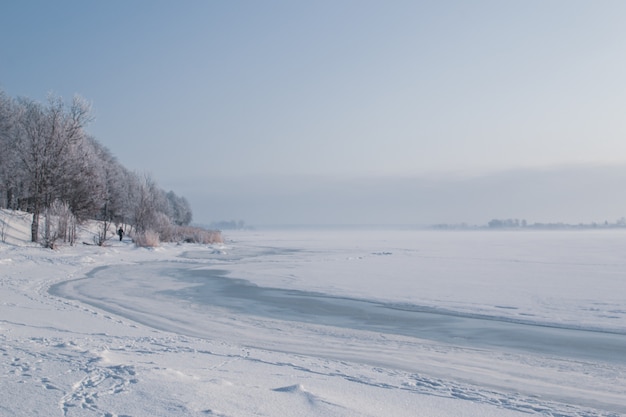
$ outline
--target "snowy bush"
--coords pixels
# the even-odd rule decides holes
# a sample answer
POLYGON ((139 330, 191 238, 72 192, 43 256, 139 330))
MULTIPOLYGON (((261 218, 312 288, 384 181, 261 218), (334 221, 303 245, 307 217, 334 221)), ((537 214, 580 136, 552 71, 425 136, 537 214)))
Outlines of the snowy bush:
POLYGON ((70 208, 68 203, 55 200, 51 206, 45 210, 44 217, 45 221, 44 240, 43 245, 53 249, 59 239, 66 243, 74 244, 76 237, 76 228, 77 222, 75 217, 70 208))
POLYGON ((181 227, 176 228, 178 238, 175 240, 180 241, 187 243, 195 243, 206 244, 223 243, 221 232, 212 230, 208 230, 196 227, 181 227))
POLYGON ((140 232, 135 235, 133 241, 137 247, 158 247, 160 244, 159 233, 149 230, 145 230, 147 231, 140 232))
POLYGON ((110 236, 115 236, 117 232, 117 228, 111 229, 112 224, 108 220, 104 220, 98 228, 96 235, 93 236, 94 243, 98 246, 105 246, 110 236))
POLYGON ((152 225, 152 229, 158 232, 160 240, 164 242, 170 242, 176 240, 176 226, 173 225, 169 217, 165 213, 157 212, 154 216, 153 224, 152 225))

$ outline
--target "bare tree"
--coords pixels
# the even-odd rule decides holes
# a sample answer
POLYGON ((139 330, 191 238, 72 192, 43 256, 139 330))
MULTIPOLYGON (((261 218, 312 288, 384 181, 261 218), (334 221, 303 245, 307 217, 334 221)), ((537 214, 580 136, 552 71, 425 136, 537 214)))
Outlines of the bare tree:
POLYGON ((68 204, 73 213, 79 221, 97 218, 102 204, 106 197, 106 173, 99 156, 96 151, 93 141, 86 138, 77 142, 67 156, 65 167, 58 179, 58 186, 57 197, 68 204))
POLYGON ((133 223, 137 231, 141 232, 152 229, 156 225, 161 223, 161 219, 158 213, 163 213, 167 211, 168 205, 164 192, 160 189, 150 175, 145 174, 141 175, 136 175, 133 194, 134 198, 133 223))
POLYGON ((164 192, 150 176, 132 173, 122 166, 108 150, 86 134, 84 128, 90 120, 90 107, 81 97, 75 97, 68 107, 60 97, 50 95, 46 104, 26 98, 12 99, 0 90, 0 206, 23 210, 32 214, 31 240, 37 242, 40 236, 40 218, 45 220, 43 237, 47 245, 52 246, 59 239, 72 241, 77 220, 96 219, 104 222, 98 241, 101 245, 106 241, 109 228, 113 223, 130 224, 138 233, 151 230, 160 234, 163 239, 171 239, 177 227, 187 225, 191 222, 192 214, 188 201, 172 192, 164 192))
POLYGON ((15 107, 13 101, 2 91, 0 91, 0 194, 0 207, 14 208, 15 201, 15 190, 19 182, 17 174, 15 159, 15 154, 10 142, 15 123, 15 107))
POLYGON ((95 139, 90 138, 89 143, 98 165, 97 168, 102 186, 99 210, 95 218, 103 222, 98 235, 96 243, 101 246, 105 243, 108 238, 109 227, 114 223, 124 223, 126 219, 130 217, 128 208, 129 204, 129 187, 128 180, 129 176, 127 171, 116 159, 107 148, 98 143, 95 139))
POLYGON ((71 210, 68 203, 64 203, 59 200, 55 200, 50 207, 46 208, 44 213, 45 227, 44 240, 43 245, 49 248, 54 249, 57 241, 62 240, 73 245, 75 241, 76 231, 76 219, 71 210))
POLYGON ((76 148, 84 138, 84 127, 90 119, 90 106, 80 97, 76 96, 68 110, 61 98, 50 95, 46 106, 29 99, 19 99, 20 112, 17 121, 17 133, 14 139, 14 146, 22 167, 25 171, 28 189, 28 207, 33 215, 31 230, 31 239, 34 243, 38 241, 40 215, 44 209, 52 204, 55 194, 65 185, 63 181, 66 177, 63 171, 72 163, 76 148))
POLYGON ((8 216, 7 215, 6 219, 0 219, 0 241, 4 243, 6 242, 7 235, 7 231, 9 226, 10 221, 10 217, 8 216))
POLYGON ((168 202, 170 206, 169 213, 170 211, 170 217, 173 223, 179 226, 185 226, 190 224, 192 219, 192 211, 189 203, 186 198, 176 195, 173 191, 169 191, 166 195, 168 202))

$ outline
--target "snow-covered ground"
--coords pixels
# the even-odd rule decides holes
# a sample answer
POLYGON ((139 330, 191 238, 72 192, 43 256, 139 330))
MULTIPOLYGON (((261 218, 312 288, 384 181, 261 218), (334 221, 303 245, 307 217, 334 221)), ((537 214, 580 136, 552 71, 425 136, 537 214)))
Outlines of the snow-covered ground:
MULTIPOLYGON (((5 416, 376 416, 626 416, 626 233, 622 231, 549 232, 311 231, 249 231, 227 233, 225 245, 166 245, 157 249, 137 249, 129 242, 113 241, 105 248, 82 244, 51 251, 27 243, 29 218, 1 211, 0 218, 9 218, 0 248, 0 415, 5 416)), ((91 243, 87 230, 81 241, 91 243)))

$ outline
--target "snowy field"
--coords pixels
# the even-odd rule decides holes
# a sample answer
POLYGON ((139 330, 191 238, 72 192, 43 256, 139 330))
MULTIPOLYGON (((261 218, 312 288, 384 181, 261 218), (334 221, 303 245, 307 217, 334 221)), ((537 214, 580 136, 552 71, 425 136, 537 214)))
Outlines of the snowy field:
MULTIPOLYGON (((385 230, 363 231, 251 231, 227 233, 221 246, 167 245, 153 250, 136 248, 129 242, 113 241, 105 248, 82 244, 51 251, 27 243, 29 220, 11 215, 0 250, 0 416, 304 416, 626 416, 626 231, 488 231, 450 232, 385 230)), ((82 241, 91 242, 86 230, 82 241)))

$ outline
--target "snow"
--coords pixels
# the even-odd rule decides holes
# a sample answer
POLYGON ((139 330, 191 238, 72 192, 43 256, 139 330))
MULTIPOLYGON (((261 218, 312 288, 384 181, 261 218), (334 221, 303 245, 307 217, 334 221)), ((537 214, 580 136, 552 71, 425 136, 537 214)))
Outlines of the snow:
MULTIPOLYGON (((411 230, 331 230, 241 231, 226 234, 226 243, 212 246, 171 244, 155 249, 136 248, 128 241, 114 241, 104 248, 91 245, 63 246, 53 251, 28 243, 29 217, 23 214, 1 211, 0 219, 9 219, 10 229, 0 247, 0 415, 13 416, 416 416, 626 416, 626 300, 623 296, 626 259, 626 234, 622 231, 506 231, 436 232, 411 230)), ((81 231, 81 241, 92 242, 88 230, 81 231)))

